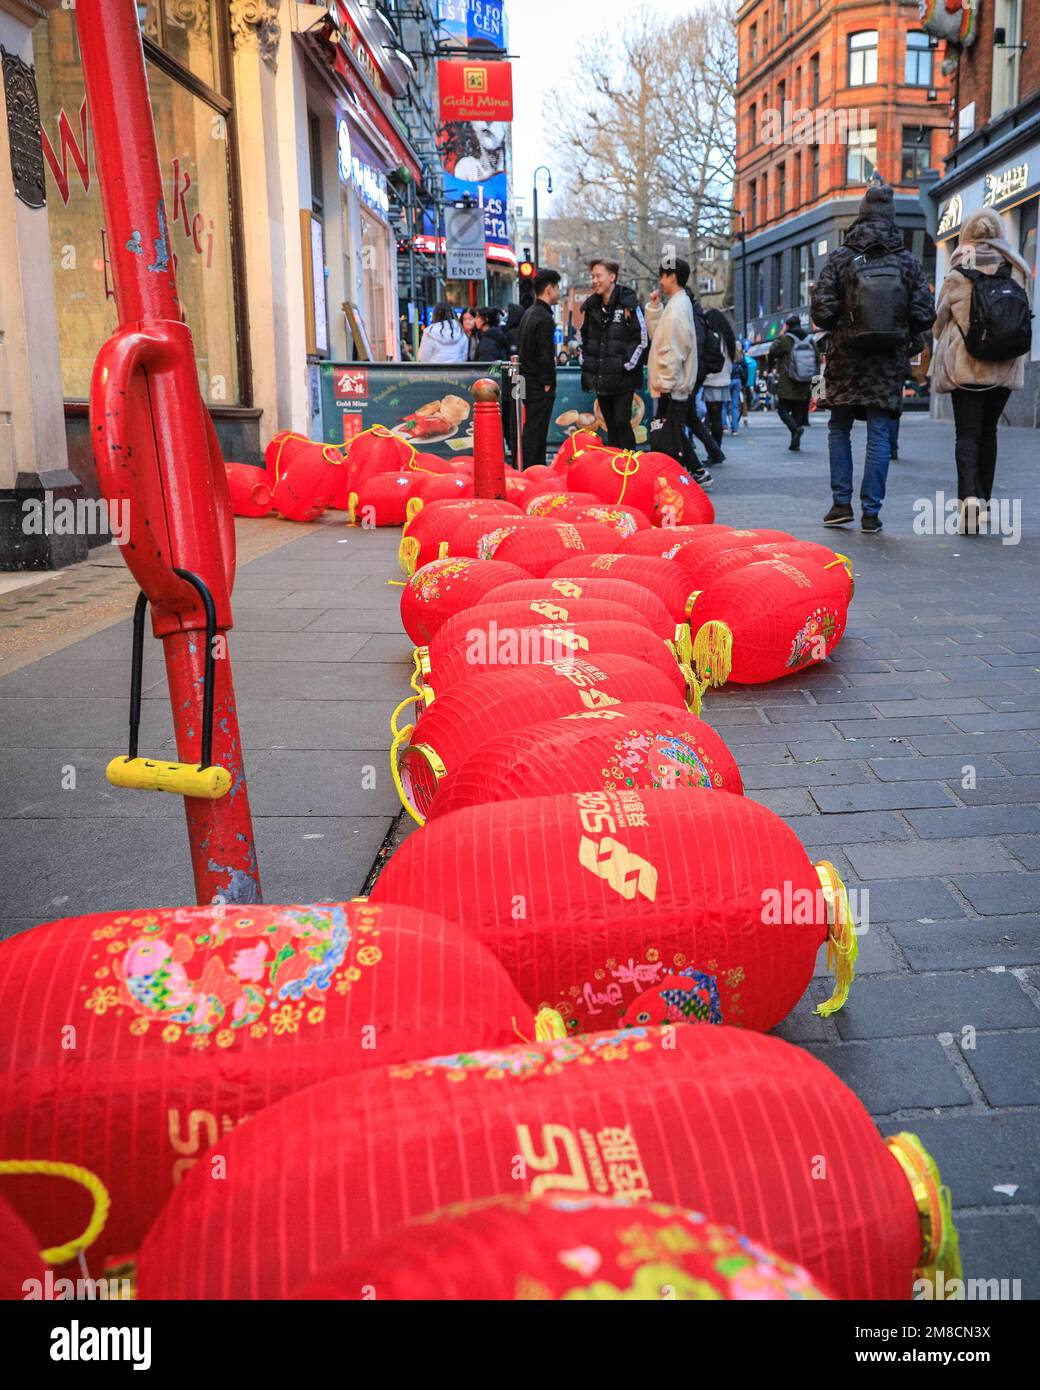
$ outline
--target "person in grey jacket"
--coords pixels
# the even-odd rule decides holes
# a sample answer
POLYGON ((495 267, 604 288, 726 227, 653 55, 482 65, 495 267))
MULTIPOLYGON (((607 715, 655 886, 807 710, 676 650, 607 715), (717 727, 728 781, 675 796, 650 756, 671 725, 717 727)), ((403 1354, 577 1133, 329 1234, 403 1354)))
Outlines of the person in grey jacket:
POLYGON ((449 302, 440 302, 434 309, 431 322, 425 329, 420 343, 418 361, 425 364, 454 364, 467 361, 469 350, 469 341, 449 302))

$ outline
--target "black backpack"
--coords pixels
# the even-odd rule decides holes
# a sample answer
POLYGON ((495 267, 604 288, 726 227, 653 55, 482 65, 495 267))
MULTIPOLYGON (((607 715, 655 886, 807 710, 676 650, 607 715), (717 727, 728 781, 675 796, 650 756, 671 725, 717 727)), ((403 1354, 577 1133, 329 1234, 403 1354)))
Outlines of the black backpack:
POLYGON ((854 349, 868 354, 903 348, 909 339, 909 309, 907 288, 904 281, 901 257, 897 252, 871 256, 863 254, 854 257, 845 291, 845 315, 848 339, 854 349))
POLYGON ((702 382, 705 377, 721 371, 725 364, 725 354, 721 335, 707 323, 705 311, 687 287, 686 292, 693 308, 698 358, 697 381, 702 382))
POLYGON ((993 275, 960 266, 956 267, 972 284, 968 332, 962 333, 967 351, 977 360, 987 362, 1002 362, 1012 360, 1028 352, 1031 346, 1033 316, 1026 291, 1012 276, 1010 263, 1005 261, 993 275))

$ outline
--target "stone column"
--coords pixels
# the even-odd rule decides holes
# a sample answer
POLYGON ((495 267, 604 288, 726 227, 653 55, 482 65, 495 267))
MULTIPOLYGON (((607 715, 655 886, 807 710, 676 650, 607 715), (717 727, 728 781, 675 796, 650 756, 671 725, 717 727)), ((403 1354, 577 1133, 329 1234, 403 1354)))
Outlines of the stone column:
POLYGON ((4 81, 0 86, 0 297, 0 570, 54 569, 87 557, 85 534, 49 534, 26 522, 37 508, 25 504, 79 500, 84 490, 68 467, 51 252, 33 64, 32 28, 59 6, 61 0, 0 0, 0 45, 4 49, 4 81))

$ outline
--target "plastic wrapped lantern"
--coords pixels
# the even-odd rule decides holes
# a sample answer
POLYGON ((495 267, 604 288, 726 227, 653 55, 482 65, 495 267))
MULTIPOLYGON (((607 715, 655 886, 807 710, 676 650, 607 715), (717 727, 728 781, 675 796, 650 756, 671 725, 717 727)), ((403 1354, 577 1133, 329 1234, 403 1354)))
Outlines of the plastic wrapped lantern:
MULTIPOLYGON (((229 906, 100 914, 41 925, 0 945, 0 1035, 7 1068, 0 1080, 0 1159, 35 1160, 47 1155, 81 1167, 106 1187, 112 1203, 107 1223, 89 1251, 93 1274, 100 1274, 105 1255, 133 1250, 176 1184, 228 1130, 283 1096, 334 1075, 461 1046, 491 1046, 535 1036, 538 1027, 497 961, 453 924, 409 909, 357 902, 309 907, 229 906)), ((0 1191, 45 1247, 87 1228, 92 1199, 82 1186, 53 1172, 6 1177, 0 1168, 0 1191)))
POLYGON ((427 644, 444 620, 457 612, 483 601, 491 590, 504 584, 530 577, 518 566, 498 561, 448 557, 432 561, 414 573, 403 588, 401 600, 401 618, 405 630, 415 645, 427 644))
POLYGON ((532 479, 527 475, 533 470, 527 470, 522 474, 514 476, 506 473, 506 492, 508 498, 526 510, 527 505, 536 498, 563 491, 563 483, 553 478, 540 478, 532 479))
POLYGON ((293 1296, 301 1299, 348 1301, 374 1297, 379 1300, 544 1301, 548 1300, 807 1301, 827 1298, 804 1268, 768 1251, 731 1228, 719 1226, 701 1213, 641 1200, 636 1206, 599 1196, 572 1197, 548 1192, 543 1197, 509 1196, 470 1204, 422 1217, 362 1248, 305 1283, 293 1296))
POLYGON ((373 474, 360 483, 358 491, 351 493, 348 500, 349 521, 353 524, 378 527, 401 526, 405 522, 407 505, 415 479, 415 473, 406 472, 391 474, 373 474))
POLYGON ((633 556, 628 554, 606 553, 593 556, 570 558, 558 564, 548 572, 548 577, 581 580, 600 577, 615 578, 639 584, 651 590, 663 603, 676 624, 687 621, 694 586, 687 575, 671 560, 649 556, 633 556))
POLYGON ((659 788, 678 791, 725 790, 741 796, 744 788, 736 762, 720 735, 701 720, 670 705, 627 702, 602 711, 567 716, 512 731, 485 744, 467 758, 445 780, 431 807, 430 820, 467 807, 489 802, 585 791, 623 791, 659 788))
MULTIPOLYGON (((566 476, 572 462, 584 449, 601 447, 602 442, 596 431, 586 430, 576 430, 565 439, 548 467, 548 471, 555 476, 566 476)), ((529 473, 533 470, 527 469, 524 473, 529 473)), ((545 467, 543 464, 535 467, 545 467)))
POLYGON ((395 723, 409 699, 396 709, 392 723, 391 764, 402 805, 421 824, 444 777, 478 746, 504 731, 565 714, 601 709, 626 701, 653 701, 685 708, 685 695, 668 674, 633 657, 608 653, 594 659, 572 658, 550 664, 510 667, 473 674, 431 700, 412 727, 395 723))
POLYGON ((288 521, 309 522, 315 520, 332 504, 334 494, 343 487, 347 474, 343 459, 335 447, 315 443, 298 435, 275 436, 267 450, 267 469, 271 483, 273 509, 288 521))
POLYGON ((449 458, 443 459, 435 455, 416 453, 408 465, 408 471, 430 474, 448 475, 473 473, 473 459, 449 458))
POLYGON ((267 515, 273 507, 273 498, 265 469, 238 462, 225 461, 230 497, 234 515, 245 517, 259 517, 267 515))
POLYGON ((449 500, 470 499, 474 498, 474 484, 471 474, 452 473, 448 474, 418 473, 413 485, 407 509, 407 516, 409 520, 427 504, 437 500, 449 500))
POLYGON ((693 666, 702 685, 720 686, 729 680, 743 684, 759 684, 787 676, 826 659, 844 635, 851 592, 847 570, 838 558, 829 569, 808 558, 762 560, 724 574, 696 598, 690 616, 693 666))
POLYGON ((349 490, 358 491, 367 478, 376 474, 409 471, 416 457, 416 451, 413 446, 379 423, 353 437, 346 446, 349 490))
POLYGON ((642 626, 628 621, 597 621, 580 624, 548 623, 511 627, 496 616, 478 625, 471 620, 454 644, 442 642, 443 627, 428 648, 417 649, 417 670, 424 681, 438 695, 480 670, 564 661, 571 657, 595 659, 607 653, 634 657, 664 672, 689 702, 694 699, 693 674, 688 667, 682 671, 675 643, 661 639, 642 626))
MULTIPOLYGON (((568 487, 591 492, 609 505, 633 505, 650 517, 654 512, 660 487, 659 478, 674 486, 685 471, 669 456, 653 451, 639 453, 600 448, 585 449, 572 463, 567 476, 568 487)), ((671 523, 678 526, 683 518, 675 515, 671 523)))
POLYGON ((843 1006, 852 980, 858 944, 846 894, 832 865, 813 866, 794 832, 767 807, 722 790, 680 796, 666 789, 630 791, 619 789, 485 803, 435 818, 397 850, 377 881, 375 899, 425 907, 457 922, 497 954, 527 1002, 557 1008, 574 1033, 638 1022, 718 1021, 762 1032, 774 1027, 792 1011, 812 979, 819 948, 827 942, 837 978, 833 996, 817 1010, 826 1016, 843 1006))
POLYGON ((605 577, 592 579, 548 578, 514 581, 491 590, 486 599, 487 603, 502 603, 514 601, 541 601, 548 605, 544 615, 551 620, 567 621, 575 603, 580 600, 615 603, 625 607, 629 620, 643 623, 662 638, 675 638, 679 635, 678 626, 661 600, 646 586, 630 581, 605 577))
POLYGON ((513 504, 499 499, 448 499, 431 502, 406 521, 398 551, 399 562, 404 573, 409 574, 433 560, 444 556, 456 529, 466 523, 484 516, 520 516, 519 509, 513 504))
POLYGON ((627 1203, 631 1216, 652 1201, 705 1212, 805 1269, 838 1299, 910 1300, 916 1277, 960 1272, 949 1192, 916 1136, 903 1133, 884 1140, 856 1095, 814 1056, 778 1039, 729 1029, 649 1027, 492 1051, 457 1053, 324 1083, 267 1109, 221 1141, 227 1179, 215 1183, 200 1165, 180 1185, 138 1252, 137 1285, 139 1299, 279 1299, 366 1244, 438 1209, 500 1196, 552 1195, 578 1202, 599 1195, 627 1203))

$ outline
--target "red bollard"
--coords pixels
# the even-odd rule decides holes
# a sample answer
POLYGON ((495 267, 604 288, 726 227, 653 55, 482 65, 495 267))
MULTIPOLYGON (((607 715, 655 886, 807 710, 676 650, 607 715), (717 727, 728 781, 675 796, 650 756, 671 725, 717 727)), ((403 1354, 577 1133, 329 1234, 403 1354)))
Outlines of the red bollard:
POLYGON ((261 895, 231 672, 224 633, 233 625, 230 598, 235 572, 235 536, 226 473, 213 426, 199 392, 192 340, 179 301, 135 0, 78 0, 76 18, 113 271, 119 326, 98 355, 91 384, 90 423, 99 484, 105 499, 128 503, 129 536, 121 546, 124 559, 151 605, 154 635, 163 642, 179 759, 183 765, 199 764, 203 745, 203 704, 207 619, 202 594, 176 571, 191 572, 210 593, 216 621, 211 759, 230 776, 230 791, 211 800, 196 792, 185 794, 186 819, 198 902, 257 903, 261 895))
POLYGON ((474 398, 474 497, 501 500, 507 500, 505 477, 505 457, 499 386, 492 378, 481 378, 471 387, 474 398))

